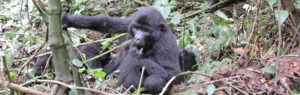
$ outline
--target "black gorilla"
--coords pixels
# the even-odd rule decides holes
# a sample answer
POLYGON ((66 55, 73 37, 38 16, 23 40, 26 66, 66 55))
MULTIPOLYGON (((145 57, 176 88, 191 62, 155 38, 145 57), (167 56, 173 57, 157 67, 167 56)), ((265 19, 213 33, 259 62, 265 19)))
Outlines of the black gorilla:
POLYGON ((193 71, 197 70, 196 59, 195 59, 196 57, 194 53, 195 52, 193 52, 189 50, 181 49, 180 52, 180 58, 179 56, 180 63, 179 61, 182 72, 183 71, 193 71))
MULTIPOLYGON (((176 40, 166 21, 163 18, 159 11, 154 8, 148 7, 140 8, 132 17, 128 18, 121 18, 111 17, 107 15, 101 16, 72 16, 67 14, 63 14, 63 28, 72 27, 90 29, 106 33, 130 33, 132 40, 129 46, 129 50, 127 50, 125 54, 117 58, 111 63, 104 67, 104 71, 108 74, 112 71, 118 67, 120 70, 117 86, 123 85, 125 88, 129 88, 132 84, 137 89, 139 82, 141 73, 141 69, 144 65, 145 69, 145 72, 143 76, 142 87, 147 88, 146 93, 156 94, 160 92, 165 85, 168 80, 175 75, 181 73, 179 62, 179 55, 180 51, 177 45, 176 40)), ((132 88, 130 91, 134 91, 132 88)))
MULTIPOLYGON (((74 49, 76 56, 76 57, 82 61, 81 58, 81 54, 79 53, 84 53, 86 55, 86 59, 89 59, 95 56, 99 55, 99 53, 102 49, 101 48, 102 44, 100 43, 96 43, 98 44, 92 44, 80 46, 79 45, 78 50, 76 49, 74 49), (80 52, 77 51, 79 50, 80 52)), ((103 56, 94 60, 88 62, 88 66, 92 69, 98 68, 102 68, 105 65, 110 61, 110 54, 107 54, 103 56)), ((35 76, 40 76, 45 67, 47 61, 49 57, 49 55, 45 55, 37 58, 34 66, 35 76)), ((50 58, 49 63, 50 67, 52 64, 52 58, 50 58)), ((44 52, 46 51, 41 51, 44 52)))

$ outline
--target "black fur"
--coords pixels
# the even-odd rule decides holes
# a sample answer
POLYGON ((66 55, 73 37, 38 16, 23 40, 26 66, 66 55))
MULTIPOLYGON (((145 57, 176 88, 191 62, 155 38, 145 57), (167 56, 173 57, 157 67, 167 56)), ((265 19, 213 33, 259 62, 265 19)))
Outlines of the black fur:
MULTIPOLYGON (((77 51, 77 49, 74 49, 76 56, 76 57, 82 61, 81 58, 81 57, 80 53, 81 53, 84 53, 86 55, 86 59, 89 59, 95 56, 99 55, 99 53, 102 49, 101 48, 102 44, 98 43, 99 44, 94 44, 79 46, 77 51), (79 50, 80 52, 79 54, 78 50, 79 50)), ((108 63, 110 59, 110 54, 107 54, 103 56, 94 60, 88 62, 88 66, 92 69, 98 68, 102 68, 104 65, 108 64, 108 63)), ((45 67, 47 61, 49 57, 49 55, 45 55, 45 56, 38 57, 36 60, 34 67, 33 67, 35 72, 35 76, 40 76, 45 67)), ((52 65, 52 56, 49 61, 50 68, 52 65)), ((44 51, 40 52, 42 53, 46 52, 44 51)))
POLYGON ((182 71, 193 71, 197 70, 196 60, 195 57, 196 57, 194 53, 191 51, 183 49, 181 49, 180 56, 180 66, 182 71))

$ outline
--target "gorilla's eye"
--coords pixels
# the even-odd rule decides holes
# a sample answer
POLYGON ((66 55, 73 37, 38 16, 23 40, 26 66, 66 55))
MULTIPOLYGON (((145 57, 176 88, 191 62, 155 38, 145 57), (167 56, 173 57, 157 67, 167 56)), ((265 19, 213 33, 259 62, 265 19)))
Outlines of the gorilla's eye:
POLYGON ((162 32, 166 31, 165 30, 165 25, 164 24, 160 24, 158 27, 158 30, 162 32))

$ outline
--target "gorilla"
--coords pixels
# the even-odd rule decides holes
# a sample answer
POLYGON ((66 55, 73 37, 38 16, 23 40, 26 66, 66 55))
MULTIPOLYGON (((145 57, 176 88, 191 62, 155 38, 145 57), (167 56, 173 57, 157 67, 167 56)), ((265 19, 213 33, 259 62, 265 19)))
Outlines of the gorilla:
MULTIPOLYGON (((86 59, 89 59, 95 56, 99 55, 99 53, 102 49, 101 48, 102 44, 100 43, 96 43, 98 44, 92 44, 80 46, 79 45, 78 50, 76 49, 74 49, 75 53, 77 58, 82 61, 81 57, 81 53, 84 53, 86 55, 86 59)), ((33 68, 35 72, 35 76, 38 76, 42 74, 42 72, 44 69, 48 59, 49 59, 50 55, 46 55, 37 58, 33 68)), ((103 56, 94 60, 88 62, 88 66, 92 69, 98 68, 102 68, 105 65, 109 63, 110 59, 110 54, 107 54, 103 56)), ((50 68, 52 65, 52 56, 49 61, 50 68)), ((42 51, 39 53, 43 53, 47 51, 44 51, 46 50, 42 51)))
MULTIPOLYGON (((66 13, 62 13, 62 20, 63 28, 73 27, 77 28, 90 29, 100 32, 105 33, 129 33, 132 41, 126 48, 125 52, 119 53, 118 57, 114 59, 111 63, 103 67, 104 72, 108 75, 112 73, 114 70, 118 69, 120 70, 118 79, 117 86, 122 86, 127 89, 128 89, 132 86, 137 89, 138 87, 141 76, 142 68, 145 67, 145 72, 144 72, 141 86, 147 89, 144 93, 157 94, 162 91, 163 88, 170 78, 176 75, 181 73, 181 67, 180 69, 179 59, 181 51, 177 45, 175 37, 167 23, 164 19, 160 12, 154 8, 150 7, 145 7, 139 9, 134 15, 128 18, 111 17, 107 15, 97 16, 73 16, 66 13)), ((176 83, 180 80, 177 80, 172 83, 176 83)), ((133 92, 134 88, 129 91, 133 92)), ((186 62, 192 62, 191 60, 186 62)))
POLYGON ((196 63, 197 63, 196 60, 196 55, 192 51, 184 49, 182 49, 181 48, 179 57, 180 63, 179 61, 182 72, 183 71, 193 71, 197 70, 196 63))

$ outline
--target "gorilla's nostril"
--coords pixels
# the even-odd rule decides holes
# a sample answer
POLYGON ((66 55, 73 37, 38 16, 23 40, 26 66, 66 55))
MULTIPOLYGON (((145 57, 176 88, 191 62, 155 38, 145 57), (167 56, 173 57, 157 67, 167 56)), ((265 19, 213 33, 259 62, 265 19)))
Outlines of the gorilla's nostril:
POLYGON ((140 41, 140 38, 135 38, 135 41, 140 41))

